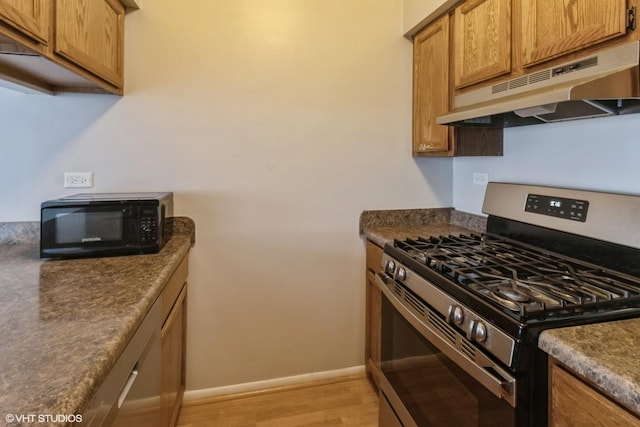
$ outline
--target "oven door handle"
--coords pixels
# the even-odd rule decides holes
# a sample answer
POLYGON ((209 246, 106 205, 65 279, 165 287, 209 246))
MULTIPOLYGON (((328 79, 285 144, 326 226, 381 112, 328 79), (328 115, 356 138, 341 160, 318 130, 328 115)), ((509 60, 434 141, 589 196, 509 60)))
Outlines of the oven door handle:
MULTIPOLYGON (((455 344, 442 337, 442 333, 433 325, 420 319, 417 315, 403 304, 398 297, 388 286, 396 286, 395 281, 384 275, 376 272, 376 283, 378 287, 394 307, 418 332, 468 374, 480 383, 495 396, 503 399, 515 408, 516 404, 516 379, 480 351, 476 351, 473 358, 462 352, 462 341, 467 339, 455 329, 455 344)), ((449 326, 444 321, 444 325, 449 326)))

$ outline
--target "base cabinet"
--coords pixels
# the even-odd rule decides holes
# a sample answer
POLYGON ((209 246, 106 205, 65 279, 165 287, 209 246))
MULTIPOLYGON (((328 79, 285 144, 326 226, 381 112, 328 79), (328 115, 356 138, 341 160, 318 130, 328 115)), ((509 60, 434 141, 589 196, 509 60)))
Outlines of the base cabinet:
POLYGON ((380 271, 380 267, 382 258, 383 249, 371 241, 367 241, 366 246, 366 318, 365 357, 367 373, 370 375, 375 384, 379 387, 381 356, 380 344, 381 340, 381 292, 375 282, 375 272, 380 271))
POLYGON ((161 331, 161 363, 162 367, 161 382, 161 398, 162 426, 169 427, 175 426, 177 421, 184 394, 186 373, 185 367, 186 345, 187 283, 188 258, 186 256, 169 281, 161 296, 163 303, 163 325, 161 331))
POLYGON ((179 264, 122 353, 82 412, 82 425, 90 427, 121 427, 144 426, 172 427, 176 424, 182 402, 185 386, 186 297, 187 293, 188 252, 179 264))
POLYGON ((581 426, 603 427, 618 426, 640 426, 640 418, 629 411, 587 382, 571 372, 556 360, 550 357, 549 368, 549 423, 550 427, 581 426))

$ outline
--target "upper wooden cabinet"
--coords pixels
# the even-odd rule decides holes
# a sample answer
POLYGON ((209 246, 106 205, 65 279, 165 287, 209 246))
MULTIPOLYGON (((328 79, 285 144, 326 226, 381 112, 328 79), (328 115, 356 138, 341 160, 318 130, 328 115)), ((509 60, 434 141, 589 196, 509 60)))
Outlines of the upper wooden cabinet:
POLYGON ((563 61, 570 55, 586 50, 596 50, 605 43, 625 43, 640 39, 637 30, 628 28, 627 21, 630 8, 638 7, 639 0, 520 0, 467 0, 448 13, 452 20, 453 45, 451 49, 453 60, 453 86, 456 94, 466 91, 470 86, 497 82, 502 77, 514 78, 530 72, 531 67, 550 61, 563 61))
POLYGON ((501 75, 510 73, 511 69, 511 0, 470 0, 457 7, 454 12, 454 83, 456 88, 464 87, 479 82, 501 75))
POLYGON ((51 17, 51 1, 47 0, 2 0, 0 3, 0 21, 12 27, 30 37, 40 43, 47 44, 49 40, 49 29, 51 17))
POLYGON ((132 9, 138 8, 135 0, 0 0, 0 78, 5 83, 0 85, 15 88, 24 88, 49 93, 66 91, 77 92, 110 93, 122 95, 124 83, 124 23, 125 7, 132 9))
POLYGON ((446 153, 451 151, 450 144, 449 128, 435 123, 436 117, 449 111, 449 16, 445 15, 428 26, 415 36, 413 49, 413 156, 424 155, 431 153, 446 153))
POLYGON ((58 0, 56 6, 56 39, 55 51, 67 59, 97 75, 117 87, 123 87, 124 22, 125 8, 118 0, 58 0))
POLYGON ((522 0, 522 8, 523 66, 530 66, 580 49, 600 42, 621 36, 626 34, 626 0, 574 0, 569 2, 565 0, 522 0))
POLYGON ((436 118, 448 112, 452 97, 450 54, 451 36, 449 15, 444 15, 427 26, 414 36, 413 43, 413 156, 427 157, 460 156, 501 156, 503 151, 503 133, 501 129, 481 128, 464 128, 456 129, 436 123, 436 118))

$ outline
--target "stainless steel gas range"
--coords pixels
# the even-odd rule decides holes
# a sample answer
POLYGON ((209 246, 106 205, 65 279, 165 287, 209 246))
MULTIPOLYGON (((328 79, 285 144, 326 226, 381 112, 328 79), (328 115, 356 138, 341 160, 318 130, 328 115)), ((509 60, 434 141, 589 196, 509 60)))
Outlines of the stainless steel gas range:
POLYGON ((640 316, 640 196, 504 183, 489 183, 482 210, 488 215, 486 232, 478 235, 434 236, 400 240, 385 245, 381 270, 375 279, 382 292, 380 426, 545 426, 547 422, 547 355, 537 348, 538 335, 545 329, 621 319, 640 316))

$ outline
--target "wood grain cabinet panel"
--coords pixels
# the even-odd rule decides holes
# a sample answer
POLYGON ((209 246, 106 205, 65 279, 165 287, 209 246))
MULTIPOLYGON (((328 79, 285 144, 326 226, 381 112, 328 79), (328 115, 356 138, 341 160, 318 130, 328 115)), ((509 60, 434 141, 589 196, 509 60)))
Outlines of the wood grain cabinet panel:
POLYGON ((381 311, 382 295, 375 282, 375 272, 380 271, 383 251, 380 247, 368 240, 366 246, 366 320, 365 355, 366 367, 368 372, 375 384, 379 386, 381 358, 381 311))
POLYGON ((188 254, 181 262, 165 286, 160 297, 162 302, 162 315, 163 323, 161 331, 161 395, 162 427, 172 427, 176 425, 182 403, 186 382, 186 340, 187 308, 187 294, 188 254))
POLYGON ((450 29, 451 16, 447 14, 428 25, 413 38, 413 131, 412 146, 413 156, 498 156, 502 155, 503 139, 503 129, 483 128, 464 128, 456 129, 436 123, 436 118, 449 112, 453 93, 451 73, 451 51, 452 35, 450 29))
POLYGON ((161 384, 161 405, 163 414, 162 419, 166 426, 171 427, 176 425, 185 388, 185 365, 186 321, 186 303, 187 285, 185 284, 175 304, 163 326, 161 334, 162 363, 161 384))
POLYGON ((413 72, 413 156, 427 155, 435 153, 445 154, 452 151, 450 145, 450 131, 448 127, 436 124, 435 119, 449 111, 449 16, 445 15, 425 28, 414 37, 413 54, 414 67, 413 72))
POLYGON ((640 426, 640 419, 599 391, 565 369, 555 361, 551 359, 549 374, 550 378, 549 423, 551 427, 587 426, 596 427, 627 426, 627 427, 640 426))
POLYGON ((0 0, 0 20, 18 30, 26 36, 33 39, 39 43, 48 44, 50 27, 52 4, 50 0, 0 0))
POLYGON ((454 84, 456 88, 460 88, 511 72, 511 0, 471 0, 465 2, 454 10, 454 84))
POLYGON ((626 35, 626 0, 522 0, 522 29, 524 66, 530 66, 580 49, 607 40, 621 36, 626 35))
POLYGON ((8 87, 46 93, 69 92, 108 93, 122 95, 124 86, 124 16, 126 11, 138 9, 137 0, 0 0, 0 79, 9 83, 8 87))
POLYGON ((118 87, 123 87, 124 20, 125 8, 118 0, 57 0, 56 7, 56 53, 62 56, 113 84, 118 87))

